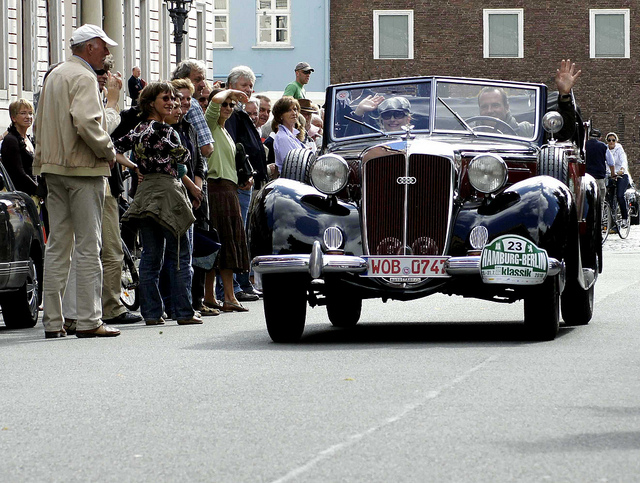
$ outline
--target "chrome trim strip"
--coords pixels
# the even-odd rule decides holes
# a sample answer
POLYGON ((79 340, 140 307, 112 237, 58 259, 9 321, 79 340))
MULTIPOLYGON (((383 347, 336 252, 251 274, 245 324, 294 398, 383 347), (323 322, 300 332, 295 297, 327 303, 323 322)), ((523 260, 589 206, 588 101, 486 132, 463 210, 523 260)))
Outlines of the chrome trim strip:
MULTIPOLYGON (((260 256, 253 259, 252 266, 254 271, 261 274, 268 273, 307 272, 314 278, 319 278, 325 273, 364 273, 367 269, 367 261, 363 258, 357 256, 335 255, 323 255, 319 257, 313 254, 289 255, 276 255, 260 256), (321 267, 318 276, 313 276, 319 272, 316 271, 321 267)), ((445 269, 448 275, 480 275, 481 256, 469 256, 465 257, 450 257, 445 264, 445 269)), ((564 268, 564 263, 554 258, 548 258, 548 275, 553 276, 560 274, 564 268)))
POLYGON ((26 261, 8 262, 0 263, 0 276, 12 275, 23 274, 29 274, 29 261, 27 260, 26 261))

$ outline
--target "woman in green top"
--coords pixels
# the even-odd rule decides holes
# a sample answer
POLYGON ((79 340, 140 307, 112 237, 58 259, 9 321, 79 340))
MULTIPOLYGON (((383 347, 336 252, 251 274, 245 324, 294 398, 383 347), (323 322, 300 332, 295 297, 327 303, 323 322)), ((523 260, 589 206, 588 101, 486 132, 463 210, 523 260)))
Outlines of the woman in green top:
POLYGON ((246 236, 237 193, 238 181, 235 160, 236 149, 235 144, 224 126, 237 102, 249 102, 246 94, 240 91, 215 89, 212 93, 205 117, 215 142, 215 150, 208 160, 208 174, 207 178, 211 226, 217 230, 220 238, 221 248, 215 266, 222 278, 224 290, 224 303, 220 304, 215 298, 215 271, 207 272, 205 291, 205 304, 226 312, 244 312, 249 311, 239 303, 233 291, 233 273, 241 273, 249 270, 249 261, 246 236))

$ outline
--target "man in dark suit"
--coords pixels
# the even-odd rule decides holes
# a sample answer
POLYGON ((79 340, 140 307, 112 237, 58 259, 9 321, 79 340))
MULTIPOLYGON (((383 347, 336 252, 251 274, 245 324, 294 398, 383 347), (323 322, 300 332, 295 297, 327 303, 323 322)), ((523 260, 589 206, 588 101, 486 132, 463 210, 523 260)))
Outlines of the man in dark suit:
POLYGON ((136 106, 138 97, 140 92, 144 87, 146 83, 141 77, 141 69, 135 65, 132 70, 132 75, 128 81, 128 85, 129 95, 132 100, 131 106, 136 106))

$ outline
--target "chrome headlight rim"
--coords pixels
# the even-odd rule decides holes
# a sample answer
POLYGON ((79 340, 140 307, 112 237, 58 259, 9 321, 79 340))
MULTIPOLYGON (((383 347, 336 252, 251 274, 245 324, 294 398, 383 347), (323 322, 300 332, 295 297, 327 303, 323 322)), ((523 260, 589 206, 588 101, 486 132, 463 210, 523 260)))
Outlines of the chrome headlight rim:
POLYGON ((349 167, 347 162, 341 156, 334 154, 326 154, 315 159, 309 170, 309 179, 312 186, 322 193, 329 195, 334 195, 344 189, 348 183, 349 173, 349 167))
POLYGON ((467 170, 468 172, 468 178, 471 185, 475 190, 485 194, 489 194, 494 193, 501 189, 506 185, 508 177, 508 171, 507 164, 501 156, 491 153, 476 155, 469 163, 467 170), (480 163, 487 162, 492 163, 487 170, 486 167, 478 174, 485 177, 492 176, 492 179, 488 179, 482 180, 478 175, 473 172, 474 168, 480 168, 480 163), (493 175, 486 173, 493 168, 493 175))

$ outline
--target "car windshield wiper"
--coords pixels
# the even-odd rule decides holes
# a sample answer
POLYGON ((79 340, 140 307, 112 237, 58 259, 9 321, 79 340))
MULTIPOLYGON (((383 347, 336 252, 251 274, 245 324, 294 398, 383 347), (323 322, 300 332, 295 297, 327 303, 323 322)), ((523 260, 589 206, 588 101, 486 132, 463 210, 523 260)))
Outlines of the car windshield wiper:
POLYGON ((348 120, 358 124, 366 127, 381 134, 385 136, 389 136, 389 134, 367 123, 353 118, 345 115, 344 118, 348 120))
POLYGON ((464 119, 447 104, 441 97, 437 97, 438 101, 439 101, 450 111, 463 127, 473 134, 475 137, 479 137, 478 136, 473 129, 468 123, 464 121, 464 119))

